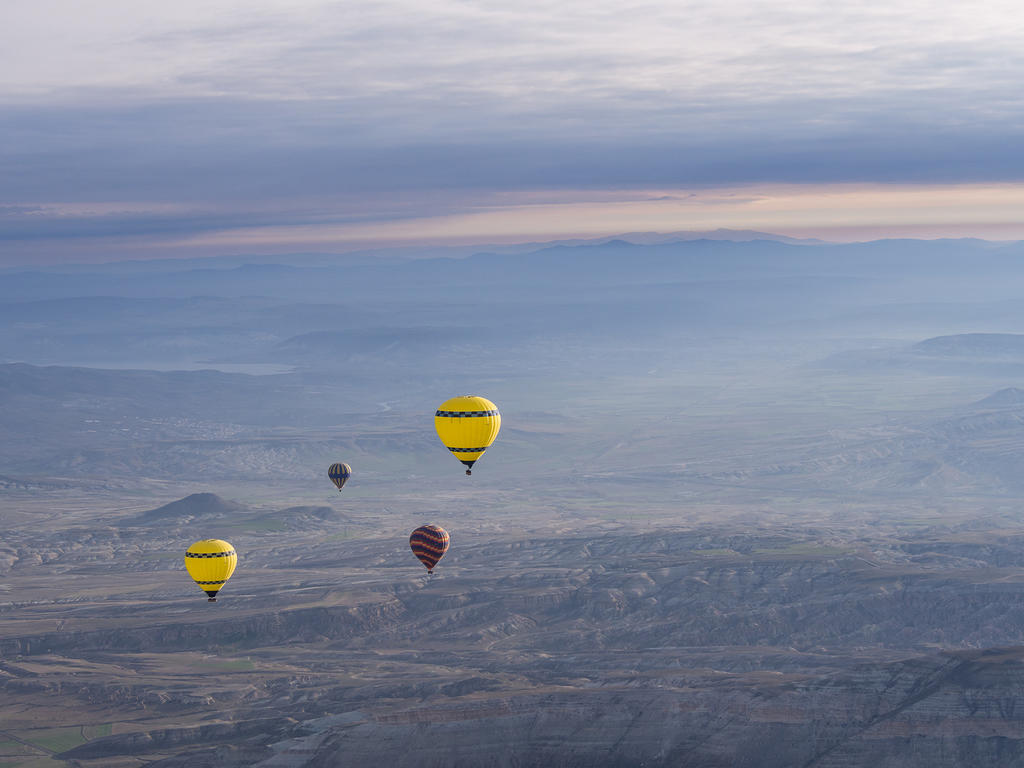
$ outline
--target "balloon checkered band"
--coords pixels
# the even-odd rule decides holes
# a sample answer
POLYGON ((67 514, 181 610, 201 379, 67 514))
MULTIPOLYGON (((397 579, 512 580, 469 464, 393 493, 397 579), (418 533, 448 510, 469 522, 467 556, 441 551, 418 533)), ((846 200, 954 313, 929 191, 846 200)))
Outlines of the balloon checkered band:
POLYGON ((435 414, 436 417, 452 417, 457 418, 480 417, 496 416, 499 415, 499 411, 496 409, 493 410, 479 411, 446 411, 438 410, 435 414))
POLYGON ((482 453, 488 448, 486 447, 461 448, 455 447, 449 447, 448 450, 453 453, 482 453))
POLYGON ((194 553, 186 552, 185 557, 188 558, 211 558, 235 556, 236 552, 233 550, 228 552, 208 553, 194 553))
POLYGON ((226 583, 226 579, 222 580, 212 581, 196 581, 195 583, 198 585, 215 585, 222 584, 226 583))

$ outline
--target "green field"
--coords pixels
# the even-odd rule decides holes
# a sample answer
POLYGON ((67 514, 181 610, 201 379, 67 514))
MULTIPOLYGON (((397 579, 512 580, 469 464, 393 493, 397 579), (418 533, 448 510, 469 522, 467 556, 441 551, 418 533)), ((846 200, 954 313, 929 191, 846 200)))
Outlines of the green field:
POLYGON ((106 724, 91 726, 83 726, 81 730, 84 737, 88 740, 99 738, 112 735, 112 724, 108 723, 106 724))
POLYGON ((57 760, 48 756, 40 755, 30 756, 26 755, 12 758, 8 757, 0 757, 0 768, 66 768, 67 763, 63 761, 57 760))
POLYGON ((25 731, 17 734, 20 738, 41 748, 57 753, 71 749, 87 741, 82 732, 82 728, 77 726, 60 728, 25 731))
POLYGON ((23 756, 30 752, 31 748, 18 742, 11 740, 0 741, 0 759, 15 756, 23 756))
POLYGON ((723 548, 717 549, 708 549, 692 550, 692 554, 707 556, 726 556, 739 555, 735 550, 723 548))
POLYGON ((845 550, 824 545, 817 544, 813 542, 799 542, 788 546, 779 548, 767 547, 760 548, 756 547, 752 550, 752 554, 761 555, 789 555, 812 556, 836 556, 844 554, 845 550))
POLYGON ((198 661, 190 666, 197 671, 212 672, 226 672, 249 671, 256 669, 255 663, 247 659, 234 659, 232 660, 208 660, 198 661))

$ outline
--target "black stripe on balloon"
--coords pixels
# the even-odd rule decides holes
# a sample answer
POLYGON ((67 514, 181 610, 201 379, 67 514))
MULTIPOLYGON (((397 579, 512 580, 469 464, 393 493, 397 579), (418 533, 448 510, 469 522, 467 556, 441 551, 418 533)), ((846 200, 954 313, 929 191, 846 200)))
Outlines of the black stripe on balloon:
POLYGON ((448 543, 448 538, 438 537, 433 537, 421 535, 417 535, 410 538, 410 544, 413 545, 421 544, 429 546, 443 546, 448 543))
POLYGON ((440 556, 444 554, 446 550, 443 548, 433 548, 419 544, 412 544, 412 551, 417 554, 424 553, 440 556))
POLYGON ((234 556, 237 553, 234 551, 228 551, 230 552, 210 553, 194 553, 186 552, 185 557, 188 558, 210 558, 234 556))

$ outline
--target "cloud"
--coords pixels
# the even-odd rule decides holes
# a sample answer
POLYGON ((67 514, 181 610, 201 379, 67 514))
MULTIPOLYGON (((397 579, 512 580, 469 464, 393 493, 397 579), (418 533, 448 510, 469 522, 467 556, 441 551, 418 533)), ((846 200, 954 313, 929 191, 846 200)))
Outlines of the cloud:
POLYGON ((1018 98, 1024 28, 1016 3, 998 0, 979 5, 937 5, 919 0, 837 6, 824 0, 642 2, 580 1, 400 0, 348 3, 296 0, 108 0, 94 13, 82 14, 71 0, 0 5, 0 206, 132 201, 177 206, 173 211, 108 213, 103 217, 0 217, 0 236, 8 239, 100 237, 187 234, 267 226, 283 227, 456 215, 503 198, 520 200, 541 190, 680 190, 769 183, 972 183, 1023 179, 1024 103, 1018 98))
POLYGON ((335 131, 285 129, 299 119, 316 123, 316 111, 282 114, 278 104, 200 103, 133 109, 8 109, 0 121, 0 134, 13 138, 0 143, 0 204, 26 205, 57 200, 144 200, 168 202, 266 201, 324 196, 376 198, 434 190, 462 190, 470 200, 477 191, 576 188, 710 186, 762 182, 933 182, 1014 180, 1024 177, 1024 155, 1017 151, 1021 137, 1015 125, 975 123, 923 130, 919 122, 900 114, 870 115, 855 125, 815 132, 793 122, 806 105, 788 104, 772 111, 736 107, 729 120, 697 114, 674 132, 640 136, 623 130, 592 138, 535 131, 514 138, 482 132, 467 140, 424 135, 388 145, 361 139, 340 123, 335 131))
POLYGON ((946 93, 948 110, 961 111, 1014 103, 1023 55, 1019 44, 1021 27, 1016 3, 994 0, 979 8, 902 0, 886 5, 837 6, 824 0, 776 2, 759 0, 667 2, 500 2, 455 0, 340 3, 317 0, 289 3, 272 0, 161 3, 153 0, 108 0, 96 16, 79 14, 70 0, 6 5, 0 20, 7 33, 0 66, 0 101, 39 103, 193 102, 212 98, 361 107, 367 122, 389 137, 457 130, 471 115, 470 128, 515 117, 554 123, 603 113, 617 125, 637 110, 646 117, 796 101, 892 105, 897 95, 909 106, 929 91, 946 93))
POLYGON ((470 206, 463 200, 439 204, 427 215, 419 215, 419 201, 414 195, 409 207, 388 217, 353 216, 345 206, 313 216, 297 212, 259 215, 250 211, 201 215, 192 210, 130 208, 119 212, 116 206, 50 206, 40 213, 10 214, 9 238, 3 250, 7 264, 25 263, 25 259, 58 262, 71 253, 96 260, 161 256, 254 253, 338 252, 367 247, 507 242, 564 237, 607 236, 629 231, 666 232, 682 230, 749 229, 829 239, 866 239, 883 236, 988 236, 1000 239, 1024 238, 1019 212, 1024 204, 1024 184, 890 185, 756 185, 713 189, 583 190, 540 191, 483 196, 470 206))

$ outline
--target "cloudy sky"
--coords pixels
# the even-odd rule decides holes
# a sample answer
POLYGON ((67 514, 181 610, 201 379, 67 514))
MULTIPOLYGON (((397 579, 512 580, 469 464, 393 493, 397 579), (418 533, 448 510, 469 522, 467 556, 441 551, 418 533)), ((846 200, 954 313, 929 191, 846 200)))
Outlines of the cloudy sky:
POLYGON ((1024 237, 1024 101, 1024 14, 1009 0, 940 4, 918 0, 836 4, 828 0, 535 1, 395 0, 384 2, 305 0, 35 0, 0 4, 0 264, 242 253, 332 252, 375 245, 525 240, 622 232, 749 228, 838 239, 861 239, 881 235, 1024 237))

